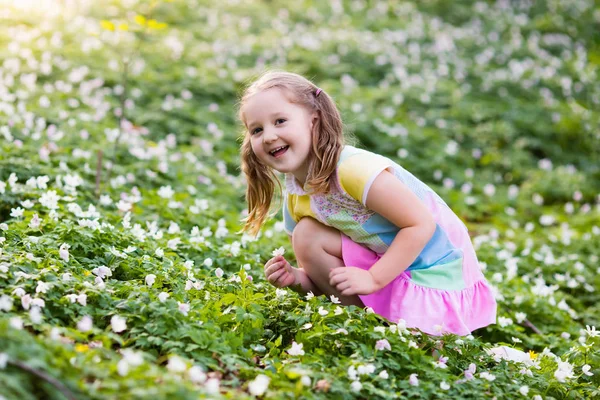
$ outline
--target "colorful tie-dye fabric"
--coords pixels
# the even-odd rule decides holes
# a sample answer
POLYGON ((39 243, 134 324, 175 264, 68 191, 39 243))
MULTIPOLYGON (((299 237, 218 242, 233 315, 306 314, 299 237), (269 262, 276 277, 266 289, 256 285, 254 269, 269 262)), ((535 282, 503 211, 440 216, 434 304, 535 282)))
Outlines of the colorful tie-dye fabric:
POLYGON ((400 229, 388 220, 366 207, 366 201, 369 190, 376 177, 385 169, 391 172, 425 203, 436 221, 436 231, 414 262, 392 282, 378 292, 360 297, 364 304, 371 307, 378 313, 394 322, 404 319, 409 327, 417 327, 430 334, 440 334, 439 326, 445 332, 464 334, 495 322, 496 304, 492 291, 482 274, 466 226, 433 190, 399 165, 387 158, 368 151, 345 145, 335 173, 335 182, 329 194, 309 195, 299 184, 292 174, 286 174, 286 189, 283 212, 285 230, 291 235, 298 221, 304 217, 310 217, 341 232, 343 257, 345 265, 369 269, 389 247, 400 229))

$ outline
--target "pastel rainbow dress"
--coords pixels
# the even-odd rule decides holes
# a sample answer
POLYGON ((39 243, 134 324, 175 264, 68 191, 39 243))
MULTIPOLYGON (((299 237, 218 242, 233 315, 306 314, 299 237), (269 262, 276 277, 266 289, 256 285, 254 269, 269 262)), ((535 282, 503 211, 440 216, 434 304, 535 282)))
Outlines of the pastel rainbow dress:
POLYGON ((290 235, 299 220, 304 217, 310 217, 341 232, 343 261, 346 266, 353 266, 368 270, 387 250, 400 229, 388 220, 366 207, 366 199, 373 181, 383 170, 388 169, 417 196, 430 210, 436 222, 436 232, 413 263, 408 268, 385 287, 375 293, 359 296, 364 304, 382 316, 395 323, 402 319, 406 321, 407 327, 416 327, 429 334, 451 333, 466 335, 476 329, 495 323, 497 306, 492 290, 482 273, 466 226, 437 194, 424 183, 396 163, 383 156, 351 146, 344 146, 337 167, 331 192, 325 195, 309 195, 292 174, 286 174, 283 213, 285 230, 290 235))

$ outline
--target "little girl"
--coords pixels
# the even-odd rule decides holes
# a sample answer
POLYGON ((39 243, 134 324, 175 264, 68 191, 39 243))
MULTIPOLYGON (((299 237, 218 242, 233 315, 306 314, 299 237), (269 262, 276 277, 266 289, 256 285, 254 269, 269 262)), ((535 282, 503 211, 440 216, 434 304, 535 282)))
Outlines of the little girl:
POLYGON ((344 144, 343 127, 339 111, 328 94, 300 75, 286 72, 267 72, 247 88, 240 102, 239 117, 245 127, 241 156, 242 169, 248 180, 246 196, 249 212, 243 230, 256 235, 268 216, 275 187, 280 185, 274 170, 286 174, 282 217, 300 268, 294 268, 281 256, 272 257, 265 265, 265 276, 276 287, 289 287, 301 293, 336 295, 344 305, 367 306, 394 323, 404 318, 407 325, 435 335, 447 332, 462 335, 496 322, 496 304, 493 294, 480 269, 466 226, 433 190, 399 165, 385 157, 344 144))

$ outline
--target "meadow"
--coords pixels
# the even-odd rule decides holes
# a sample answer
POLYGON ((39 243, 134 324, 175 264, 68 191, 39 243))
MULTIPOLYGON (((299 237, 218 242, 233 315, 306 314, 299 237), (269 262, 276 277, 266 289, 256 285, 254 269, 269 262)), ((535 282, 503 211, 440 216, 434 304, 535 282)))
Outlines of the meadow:
POLYGON ((329 1, 155 0, 0 0, 0 399, 175 399, 220 398, 311 399, 600 398, 600 34, 600 7, 597 1, 402 1, 333 0, 329 1), (275 200, 274 215, 257 238, 239 232, 246 214, 245 181, 239 167, 240 123, 235 117, 242 88, 267 68, 293 71, 308 77, 336 100, 348 134, 360 146, 391 158, 433 188, 468 226, 482 269, 494 289, 498 305, 498 323, 465 336, 428 336, 397 321, 388 321, 366 309, 340 306, 333 297, 303 295, 273 287, 264 278, 263 265, 280 246, 294 264, 293 253, 275 200))

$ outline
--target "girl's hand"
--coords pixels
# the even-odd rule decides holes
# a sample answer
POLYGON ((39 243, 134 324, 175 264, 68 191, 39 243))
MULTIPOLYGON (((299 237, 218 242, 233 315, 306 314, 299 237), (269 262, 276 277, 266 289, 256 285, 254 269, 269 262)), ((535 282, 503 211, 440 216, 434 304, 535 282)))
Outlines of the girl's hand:
POLYGON ((330 285, 334 287, 339 291, 341 295, 365 295, 373 293, 381 289, 376 283, 370 272, 356 267, 338 267, 331 270, 329 275, 330 281, 330 285))
POLYGON ((283 256, 275 256, 266 262, 264 269, 267 280, 274 286, 279 288, 283 288, 288 286, 297 284, 297 277, 293 267, 287 262, 283 256))

